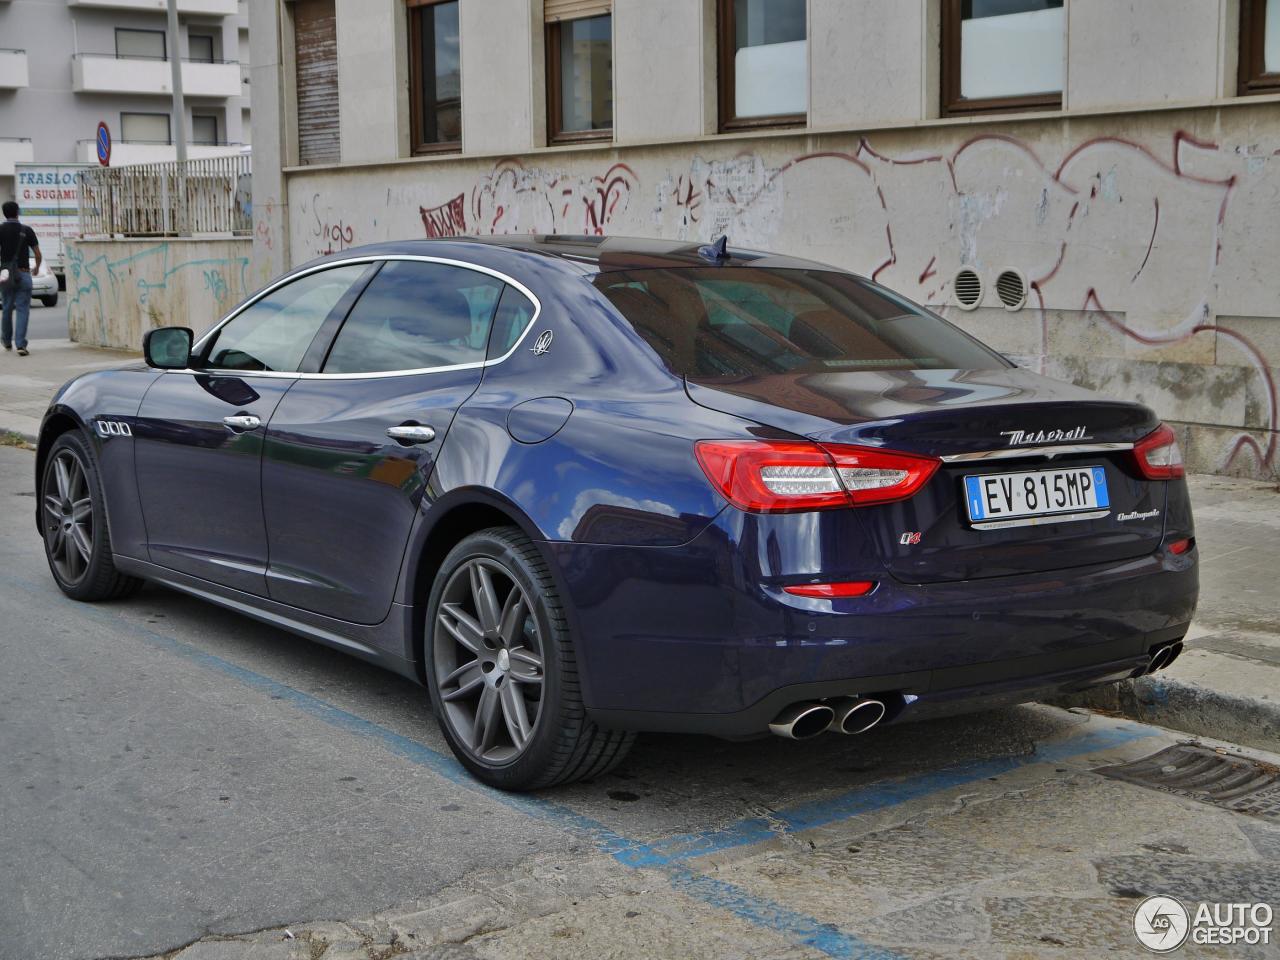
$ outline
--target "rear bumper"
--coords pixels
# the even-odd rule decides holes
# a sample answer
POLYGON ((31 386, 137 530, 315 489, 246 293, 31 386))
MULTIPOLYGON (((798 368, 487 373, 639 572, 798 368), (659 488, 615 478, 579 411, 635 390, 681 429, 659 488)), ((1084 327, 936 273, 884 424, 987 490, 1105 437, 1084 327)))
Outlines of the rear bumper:
POLYGON ((1182 638, 1193 616, 1198 592, 1196 550, 1179 558, 1163 552, 1118 563, 1037 574, 937 584, 904 584, 883 576, 875 593, 855 600, 806 600, 784 594, 752 567, 768 546, 744 550, 717 524, 688 545, 670 548, 635 548, 548 543, 569 596, 588 711, 601 725, 640 730, 708 733, 732 737, 760 734, 783 707, 800 700, 895 691, 915 698, 894 722, 1024 702, 1119 679, 1146 663, 1150 648, 1182 638))

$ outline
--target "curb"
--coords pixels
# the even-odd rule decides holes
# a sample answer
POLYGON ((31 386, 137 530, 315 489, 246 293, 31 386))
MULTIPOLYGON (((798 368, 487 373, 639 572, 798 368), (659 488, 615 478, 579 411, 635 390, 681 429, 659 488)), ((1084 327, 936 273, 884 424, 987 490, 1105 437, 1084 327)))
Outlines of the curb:
POLYGON ((1280 700, 1273 702, 1234 696, 1197 685, 1157 676, 1145 676, 1055 699, 1049 702, 1061 706, 1079 706, 1195 735, 1229 741, 1280 754, 1280 700))

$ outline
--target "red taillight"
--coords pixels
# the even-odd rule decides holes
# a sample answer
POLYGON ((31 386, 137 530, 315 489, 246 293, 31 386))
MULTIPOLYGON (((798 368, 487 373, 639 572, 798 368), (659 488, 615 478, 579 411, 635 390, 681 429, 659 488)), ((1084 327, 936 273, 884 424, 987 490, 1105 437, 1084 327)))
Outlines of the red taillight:
POLYGON ((1188 552, 1193 545, 1193 539, 1187 538, 1173 541, 1168 544, 1168 551, 1174 555, 1182 555, 1188 552))
POLYGON ((1166 424, 1161 424, 1157 429, 1136 443, 1133 452, 1138 469, 1146 479, 1155 480, 1175 479, 1185 475, 1182 454, 1174 430, 1166 424))
POLYGON ((699 441, 695 446, 696 457, 711 483, 723 496, 740 509, 755 512, 791 512, 890 502, 909 498, 931 477, 941 462, 931 457, 850 445, 819 445, 814 442, 750 441, 699 441))
POLYGON ((791 585, 783 588, 786 593, 803 597, 828 599, 860 597, 869 594, 875 587, 877 583, 870 581, 853 581, 838 583, 791 585))

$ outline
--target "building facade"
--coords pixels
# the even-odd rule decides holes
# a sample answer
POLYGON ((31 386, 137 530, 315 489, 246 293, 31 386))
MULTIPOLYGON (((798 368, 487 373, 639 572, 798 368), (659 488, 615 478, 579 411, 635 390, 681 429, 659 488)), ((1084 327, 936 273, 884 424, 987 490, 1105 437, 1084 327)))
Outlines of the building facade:
POLYGON ((176 159, 175 138, 185 135, 191 157, 235 152, 249 140, 248 0, 179 0, 180 40, 186 115, 177 123, 171 115, 171 68, 165 0, 0 0, 0 198, 14 196, 14 162, 97 162, 95 139, 98 122, 106 122, 113 139, 112 166, 176 159))
POLYGON ((255 261, 276 272, 324 253, 383 239, 514 232, 639 235, 705 241, 724 234, 731 244, 793 253, 856 270, 934 308, 1029 368, 1149 404, 1178 428, 1192 469, 1272 478, 1280 465, 1276 377, 1280 334, 1280 0, 557 0, 255 0, 250 12, 253 49, 255 261))

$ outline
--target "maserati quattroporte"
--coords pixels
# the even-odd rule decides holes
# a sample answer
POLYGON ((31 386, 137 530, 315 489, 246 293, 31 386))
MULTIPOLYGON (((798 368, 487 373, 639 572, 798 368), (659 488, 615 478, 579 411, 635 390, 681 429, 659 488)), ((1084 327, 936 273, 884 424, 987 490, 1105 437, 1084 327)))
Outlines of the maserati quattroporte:
POLYGON ((804 738, 1037 699, 1157 670, 1179 653, 1198 594, 1194 529, 1176 433, 1142 404, 1106 398, 1020 368, 947 322, 876 283, 819 263, 725 247, 638 240, 543 236, 398 242, 351 250, 309 263, 271 283, 198 338, 179 325, 147 334, 144 362, 75 378, 52 401, 39 436, 37 522, 58 587, 81 601, 123 596, 147 580, 182 590, 381 664, 425 685, 444 735, 460 761, 487 784, 525 790, 597 775, 620 761, 638 730, 804 738))

